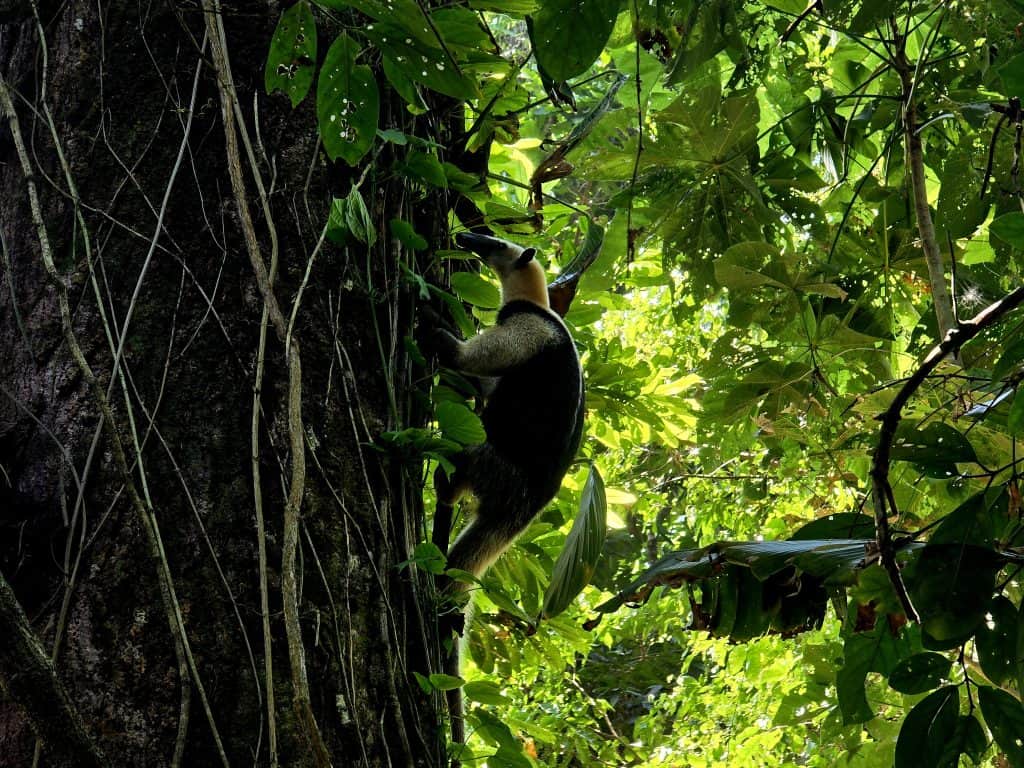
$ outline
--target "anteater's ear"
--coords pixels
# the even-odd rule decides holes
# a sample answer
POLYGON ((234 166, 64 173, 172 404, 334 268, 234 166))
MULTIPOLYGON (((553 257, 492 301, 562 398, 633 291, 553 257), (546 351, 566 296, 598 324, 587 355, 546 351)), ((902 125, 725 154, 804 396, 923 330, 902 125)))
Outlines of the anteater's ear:
POLYGON ((515 263, 515 268, 524 268, 536 255, 536 249, 528 246, 517 259, 515 263))

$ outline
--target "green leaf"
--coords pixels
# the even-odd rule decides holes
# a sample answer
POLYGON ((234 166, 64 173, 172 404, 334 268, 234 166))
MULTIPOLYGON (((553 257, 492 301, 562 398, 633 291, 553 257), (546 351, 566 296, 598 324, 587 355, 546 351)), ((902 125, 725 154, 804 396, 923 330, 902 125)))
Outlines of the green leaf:
POLYGON ((889 675, 888 682, 892 688, 906 694, 922 693, 936 688, 943 679, 947 677, 952 664, 952 660, 941 654, 930 652, 923 652, 912 656, 899 663, 889 675))
POLYGON ((405 160, 404 169, 407 175, 424 181, 436 187, 447 188, 447 179, 444 168, 436 156, 415 150, 411 150, 405 160))
POLYGON ((959 694, 957 686, 947 686, 931 694, 916 704, 905 719, 900 731, 896 746, 894 768, 923 768, 942 767, 957 768, 959 755, 951 756, 945 752, 951 735, 955 731, 959 716, 959 694))
POLYGON ((478 416, 466 406, 455 402, 446 401, 437 404, 434 412, 443 435, 464 445, 480 444, 486 440, 486 433, 478 416))
POLYGON ((580 510, 553 569, 551 582, 545 594, 542 616, 549 619, 565 610, 590 581, 593 575, 604 544, 607 527, 607 505, 603 481, 596 465, 591 465, 580 499, 580 510))
POLYGON ((495 309, 500 306, 501 301, 499 289, 477 273, 461 271, 451 274, 451 284, 452 288, 459 298, 475 306, 485 309, 495 309))
POLYGON ((770 244, 753 241, 732 245, 714 264, 715 278, 720 285, 734 291, 744 292, 756 288, 767 286, 786 290, 790 288, 790 280, 783 265, 778 262, 779 256, 778 249, 770 244))
POLYGON ((401 146, 407 146, 409 139, 405 133, 396 129, 387 129, 385 130, 378 130, 377 133, 378 137, 385 141, 401 146))
POLYGON ((909 642, 905 631, 901 637, 894 636, 887 621, 878 620, 871 630, 860 632, 852 631, 856 623, 857 614, 856 605, 850 604, 847 622, 844 628, 845 640, 843 654, 843 666, 836 675, 837 696, 844 725, 865 722, 873 717, 874 713, 867 700, 865 685, 866 675, 870 672, 877 672, 887 677, 898 663, 909 655, 909 642))
POLYGON ((476 332, 476 328, 473 322, 468 315, 461 301, 455 296, 434 286, 428 284, 428 288, 433 295, 443 301, 448 308, 459 330, 464 338, 471 338, 476 332))
POLYGON ((327 239, 333 243, 340 246, 345 244, 349 230, 346 221, 346 216, 347 200, 344 198, 334 198, 332 204, 329 215, 326 233, 327 239))
POLYGON ((346 225, 353 236, 360 241, 372 247, 377 239, 376 229, 361 193, 358 188, 353 188, 346 199, 346 205, 344 210, 346 225))
POLYGON ((469 0, 469 7, 475 10, 489 11, 506 14, 514 16, 521 16, 531 13, 537 9, 540 0, 469 0))
POLYGON ((795 563, 802 569, 820 576, 828 576, 841 569, 847 569, 864 561, 868 540, 837 540, 811 540, 728 543, 721 547, 722 555, 731 562, 749 566, 754 575, 763 579, 795 563))
MULTIPOLYGON (((492 745, 505 748, 514 751, 521 751, 521 744, 506 724, 493 714, 483 708, 475 708, 472 712, 472 717, 478 721, 477 734, 486 742, 492 745)), ((490 763, 490 757, 487 762, 490 763)))
POLYGON ((952 739, 952 744, 960 753, 968 756, 977 765, 981 763, 982 756, 988 747, 988 740, 984 728, 974 715, 961 715, 958 722, 957 727, 952 739))
POLYGON ((397 239, 404 245, 413 250, 419 251, 427 249, 428 245, 427 240, 417 233, 415 231, 410 223, 402 219, 395 219, 389 221, 389 227, 393 236, 397 239))
POLYGON ((1008 97, 1019 97, 1024 98, 1024 54, 1017 54, 996 69, 1003 84, 1003 93, 1008 97))
POLYGON ((984 221, 989 213, 990 201, 980 199, 980 176, 974 169, 970 152, 959 151, 943 168, 942 183, 937 204, 935 226, 941 242, 945 243, 947 236, 956 239, 970 236, 984 221))
POLYGON ((430 89, 460 100, 471 100, 479 94, 476 84, 462 72, 444 50, 434 47, 392 24, 381 21, 367 27, 362 31, 372 41, 394 68, 410 80, 421 83, 430 89))
POLYGON ((995 584, 995 577, 1003 562, 993 549, 973 545, 941 544, 926 546, 913 566, 908 585, 914 604, 921 616, 925 645, 934 650, 944 650, 958 646, 972 636, 981 624, 989 608, 995 584))
POLYGON ((407 102, 407 109, 413 114, 422 114, 428 111, 428 107, 416 83, 406 75, 404 71, 400 69, 393 59, 383 56, 383 71, 388 81, 399 95, 407 102))
POLYGON ((379 113, 379 94, 377 84, 369 67, 355 64, 359 49, 349 36, 343 33, 337 38, 328 51, 321 69, 317 90, 317 112, 320 135, 327 155, 332 160, 342 159, 353 167, 369 151, 376 136, 379 113))
POLYGON ((1012 435, 1019 436, 1024 432, 1024 395, 1019 388, 1015 393, 1013 402, 1007 417, 1007 428, 1012 435))
POLYGON ((897 429, 893 442, 891 453, 892 459, 912 462, 931 477, 946 478, 958 475, 956 463, 977 463, 977 456, 971 444, 963 434, 947 424, 938 422, 934 422, 919 430, 911 423, 903 422, 897 429))
POLYGON ((421 542, 415 549, 412 556, 408 562, 416 565, 427 572, 433 574, 438 575, 443 573, 445 569, 445 559, 444 555, 437 546, 431 542, 421 542))
MULTIPOLYGON (((1011 212, 1000 216, 992 221, 989 226, 989 233, 1018 250, 1024 250, 1024 213, 1018 212, 1011 212)), ((1016 58, 1020 59, 1024 58, 1024 53, 1016 58)))
POLYGON ((976 635, 976 648, 982 670, 988 679, 998 686, 1009 680, 1014 681, 1024 663, 1017 653, 1018 636, 1021 631, 1017 609, 1010 600, 1003 596, 998 596, 993 601, 976 635))
POLYGON ((888 574, 882 566, 876 563, 869 566, 857 572, 857 580, 856 587, 850 591, 850 595, 859 605, 872 605, 876 614, 881 615, 889 614, 898 615, 902 613, 903 609, 888 574))
POLYGON ((432 694, 434 690, 428 678, 424 675, 414 670, 413 671, 413 675, 422 691, 428 695, 432 694))
POLYGON ((315 20, 308 2, 301 0, 282 14, 272 38, 264 75, 265 87, 268 94, 279 90, 289 96, 293 109, 305 98, 312 84, 317 57, 317 33, 315 20))
POLYGON ((974 544, 982 546, 992 546, 994 542, 993 522, 991 512, 992 506, 986 493, 982 492, 971 496, 942 520, 929 539, 929 544, 974 544))
MULTIPOLYGON (((353 8, 377 21, 385 21, 400 28, 406 35, 411 35, 424 44, 438 46, 436 38, 430 29, 422 9, 416 0, 314 0, 317 4, 327 8, 339 10, 347 8, 353 8)), ((373 29, 376 24, 369 24, 366 28, 373 29)))
POLYGON ((1024 360, 1024 336, 1018 334, 1014 334, 1013 338, 1006 344, 1005 348, 997 361, 993 367, 992 374, 992 379, 993 383, 1000 381, 1006 377, 1006 375, 1015 370, 1024 360))
POLYGON ((502 694, 498 685, 493 682, 481 680, 466 683, 463 687, 464 696, 469 700, 482 704, 493 706, 501 706, 510 703, 510 700, 502 694))
POLYGON ((462 678, 442 673, 434 673, 429 675, 429 682, 435 690, 444 691, 457 689, 462 686, 464 682, 462 678))
POLYGON ((983 686, 976 689, 984 718, 998 745, 1008 759, 1011 766, 1018 768, 1024 767, 1024 705, 1004 690, 983 686))
POLYGON ((684 82, 700 72, 701 65, 712 59, 730 43, 729 36, 736 34, 736 21, 732 2, 728 0, 707 0, 694 5, 675 58, 667 77, 667 83, 672 85, 684 82))
POLYGON ((621 4, 621 0, 546 0, 533 17, 531 42, 538 64, 553 81, 564 82, 585 72, 601 53, 613 29, 621 4))

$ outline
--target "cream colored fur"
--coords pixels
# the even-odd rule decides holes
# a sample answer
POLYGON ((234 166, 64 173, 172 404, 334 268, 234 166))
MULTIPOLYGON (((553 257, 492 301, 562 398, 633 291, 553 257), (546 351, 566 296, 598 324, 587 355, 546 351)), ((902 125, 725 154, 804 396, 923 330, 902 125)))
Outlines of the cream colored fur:
POLYGON ((493 326, 460 345, 455 366, 461 371, 480 376, 492 376, 526 361, 533 357, 547 344, 558 340, 557 330, 549 322, 536 315, 523 314, 513 316, 501 325, 493 326))

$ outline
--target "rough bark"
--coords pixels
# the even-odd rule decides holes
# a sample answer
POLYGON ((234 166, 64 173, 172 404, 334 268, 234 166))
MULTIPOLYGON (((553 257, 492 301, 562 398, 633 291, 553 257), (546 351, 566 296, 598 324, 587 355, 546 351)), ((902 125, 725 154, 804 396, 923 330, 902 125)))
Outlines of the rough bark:
MULTIPOLYGON (((0 127, 0 565, 84 722, 85 730, 115 765, 274 764, 268 731, 267 676, 274 696, 274 754, 282 765, 314 765, 305 731, 295 711, 281 596, 285 509, 298 447, 289 437, 289 366, 284 344, 272 331, 264 337, 266 303, 253 271, 228 168, 219 93, 200 3, 73 2, 45 17, 0 26, 0 74, 12 89, 57 267, 69 293, 73 333, 111 402, 113 426, 126 448, 132 481, 155 522, 196 670, 183 663, 167 621, 144 522, 133 512, 95 401, 62 336, 57 294, 46 278, 22 172, 7 120, 0 127), (265 548, 270 658, 265 658, 260 546, 265 548), (257 534, 254 464, 265 536, 257 534)), ((375 246, 325 247, 318 256, 292 332, 301 343, 302 419, 306 473, 299 515, 296 574, 299 624, 310 688, 309 706, 334 765, 440 765, 444 758, 435 700, 422 695, 411 672, 430 672, 435 642, 423 577, 400 566, 423 533, 419 473, 368 447, 379 433, 421 421, 403 338, 410 333, 413 298, 403 286, 401 269, 415 258, 385 236, 375 246)), ((278 254, 277 296, 287 317, 333 196, 347 194, 360 172, 328 163, 318 151, 312 100, 297 107, 262 92, 262 66, 279 5, 223 3, 229 55, 245 127, 252 138, 257 168, 242 163, 259 252, 278 254), (262 206, 254 174, 259 172, 268 197, 262 206)), ((435 243, 447 218, 442 200, 412 197, 397 181, 380 182, 370 173, 362 189, 382 233, 395 216, 410 219, 435 243)), ((30 766, 36 741, 14 693, 0 699, 0 766, 30 766)), ((382 123, 414 131, 402 103, 385 96, 382 123)), ((394 161, 387 146, 374 160, 383 169, 394 161)), ((434 114, 435 131, 450 116, 434 114)))
POLYGON ((80 765, 84 768, 99 768, 107 765, 105 758, 99 753, 84 727, 80 717, 66 690, 57 678, 52 665, 6 580, 0 574, 0 632, 5 640, 0 646, 0 690, 22 710, 32 729, 45 747, 47 755, 59 763, 80 765))

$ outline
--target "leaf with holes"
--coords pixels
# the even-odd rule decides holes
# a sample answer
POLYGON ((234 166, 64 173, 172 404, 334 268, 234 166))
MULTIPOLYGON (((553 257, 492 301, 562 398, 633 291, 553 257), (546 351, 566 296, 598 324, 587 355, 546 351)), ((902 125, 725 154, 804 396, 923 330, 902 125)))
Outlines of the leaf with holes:
POLYGON ((900 662, 890 674, 888 680, 889 685, 894 689, 902 693, 911 694, 921 693, 934 689, 948 675, 952 662, 949 658, 941 654, 932 652, 922 652, 900 662))
POLYGON ((941 423, 932 423, 919 430, 912 423, 902 422, 896 431, 891 452, 891 459, 913 462, 923 472, 931 477, 948 478, 958 476, 957 463, 977 463, 977 456, 971 444, 963 434, 947 424, 941 423))
POLYGON ((315 20, 308 2, 301 0, 282 14, 271 42, 265 70, 265 87, 268 94, 279 90, 289 96, 293 109, 305 98, 312 84, 317 56, 317 33, 315 20))
POLYGON ((976 648, 981 669, 992 683, 1000 685, 1005 681, 1014 678, 1018 665, 1023 664, 1017 657, 1017 641, 1020 630, 1017 610, 1011 601, 1002 595, 994 599, 985 618, 976 635, 976 648))
POLYGON ((331 160, 342 159, 353 167, 372 147, 377 131, 380 98, 376 81, 369 67, 355 64, 360 49, 349 36, 343 33, 334 42, 326 55, 320 74, 317 91, 317 111, 319 130, 324 148, 331 160))
POLYGON ((428 44, 407 33, 401 28, 388 23, 376 23, 364 29, 364 33, 384 55, 386 61, 410 80, 421 83, 432 90, 462 100, 474 99, 478 94, 476 83, 464 74, 446 51, 428 44))

